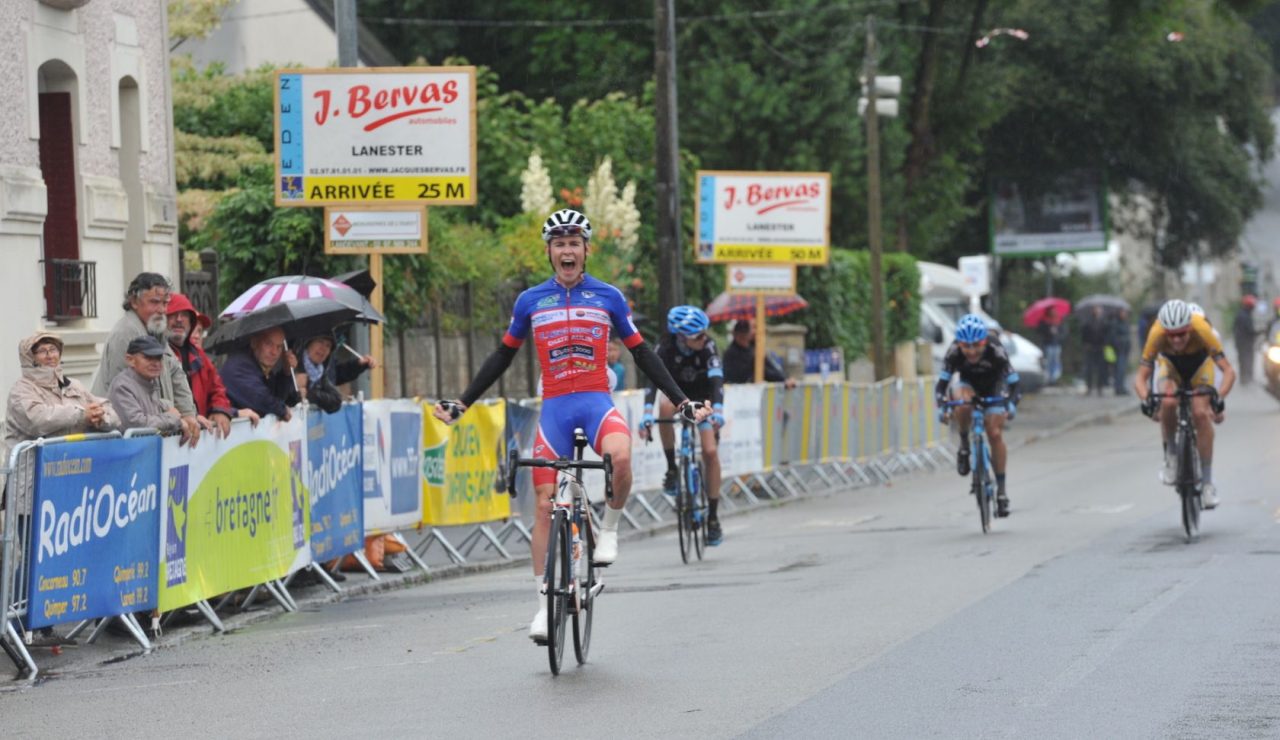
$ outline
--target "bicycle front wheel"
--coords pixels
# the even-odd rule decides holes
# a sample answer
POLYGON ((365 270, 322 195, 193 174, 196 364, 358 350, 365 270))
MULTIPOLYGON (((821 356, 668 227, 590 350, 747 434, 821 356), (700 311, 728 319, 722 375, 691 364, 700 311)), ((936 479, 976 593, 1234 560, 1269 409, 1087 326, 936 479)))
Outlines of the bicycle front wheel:
POLYGON ((676 497, 676 512, 678 538, 682 562, 687 564, 693 549, 693 538, 691 505, 689 483, 690 467, 687 460, 682 460, 680 464, 679 488, 676 497))
POLYGON ((573 615, 574 641, 575 656, 579 665, 586 663, 590 644, 593 616, 595 609, 595 593, 597 581, 597 573, 594 562, 594 534, 589 513, 584 513, 580 527, 580 541, 583 548, 582 559, 587 571, 579 574, 577 607, 573 615))
POLYGON ((550 669, 554 676, 559 674, 564 650, 572 561, 572 543, 568 515, 562 510, 557 510, 553 515, 547 546, 547 564, 545 575, 547 594, 548 630, 547 643, 550 669))
POLYGON ((703 558, 706 542, 706 534, 708 511, 706 483, 703 464, 699 463, 691 467, 692 472, 691 491, 691 523, 693 531, 693 541, 698 561, 703 558))
POLYGON ((1182 432, 1178 437, 1178 472, 1176 487, 1182 502, 1182 520, 1187 543, 1192 543, 1198 534, 1199 518, 1201 503, 1198 487, 1198 477, 1194 460, 1194 436, 1182 432))
POLYGON ((990 533, 992 512, 992 501, 988 490, 989 482, 986 478, 987 470, 984 446, 980 440, 974 443, 971 460, 973 488, 980 514, 981 528, 984 533, 990 533))

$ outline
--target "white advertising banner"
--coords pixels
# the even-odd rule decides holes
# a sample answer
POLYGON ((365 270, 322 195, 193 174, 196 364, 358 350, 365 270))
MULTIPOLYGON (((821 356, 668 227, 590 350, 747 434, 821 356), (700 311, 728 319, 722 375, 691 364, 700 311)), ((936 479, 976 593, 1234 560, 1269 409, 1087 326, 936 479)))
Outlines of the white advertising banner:
POLYGON ((699 171, 695 218, 697 229, 696 260, 705 263, 775 263, 809 265, 826 265, 829 259, 830 191, 830 173, 742 172, 699 171))
POLYGON ((474 67, 425 67, 417 68, 350 68, 277 71, 275 92, 276 206, 308 206, 358 203, 444 205, 468 205, 476 202, 476 95, 474 67))
POLYGON ((726 266, 726 292, 746 294, 775 294, 790 295, 796 293, 796 269, 795 265, 749 264, 731 264, 726 266))
POLYGON ((427 209, 421 206, 325 207, 325 235, 324 250, 326 254, 385 254, 412 253, 423 254, 427 252, 427 209))
POLYGON ((363 405, 363 471, 364 518, 366 533, 388 532, 416 526, 422 519, 423 496, 422 479, 422 405, 411 399, 365 401, 363 405))

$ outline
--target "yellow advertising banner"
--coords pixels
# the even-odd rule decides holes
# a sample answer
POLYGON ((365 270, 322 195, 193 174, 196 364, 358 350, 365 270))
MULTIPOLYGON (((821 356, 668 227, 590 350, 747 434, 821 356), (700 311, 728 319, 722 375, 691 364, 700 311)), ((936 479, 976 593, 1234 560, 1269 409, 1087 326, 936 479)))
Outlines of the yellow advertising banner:
POLYGON ((423 523, 432 526, 480 524, 510 517, 510 498, 505 491, 495 491, 494 484, 498 471, 498 461, 504 446, 506 402, 501 400, 492 404, 479 403, 473 406, 451 427, 435 419, 428 406, 423 410, 423 523))

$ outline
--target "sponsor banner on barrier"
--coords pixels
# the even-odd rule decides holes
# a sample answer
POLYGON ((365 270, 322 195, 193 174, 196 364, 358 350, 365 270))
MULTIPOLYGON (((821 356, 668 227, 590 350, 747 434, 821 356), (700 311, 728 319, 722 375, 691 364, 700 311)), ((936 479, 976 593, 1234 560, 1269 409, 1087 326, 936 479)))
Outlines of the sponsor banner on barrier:
POLYGON ((160 445, 158 437, 74 442, 37 448, 30 561, 28 630, 66 622, 117 615, 155 608, 157 602, 156 581, 157 562, 155 545, 160 535, 160 445))
POLYGON ((311 545, 313 558, 318 561, 329 560, 354 551, 363 547, 364 523, 362 448, 362 410, 359 404, 345 404, 336 413, 323 413, 316 409, 309 409, 307 421, 307 479, 311 509, 311 545))
POLYGON ((496 491, 494 487, 499 458, 505 453, 504 431, 506 415, 506 401, 500 400, 495 403, 479 403, 470 407, 452 426, 448 426, 431 415, 424 403, 422 434, 423 459, 422 472, 423 524, 436 526, 478 524, 508 518, 511 512, 510 498, 505 491, 496 491))
POLYGON ((226 440, 206 434, 196 448, 180 446, 177 437, 163 439, 159 592, 159 608, 164 612, 224 593, 282 577, 311 563, 309 497, 304 480, 306 419, 298 412, 287 423, 268 416, 255 427, 236 422, 226 440))
POLYGON ((422 447, 423 409, 420 403, 410 399, 384 400, 366 401, 363 405, 363 469, 362 484, 366 533, 388 532, 416 526, 422 520, 422 447))

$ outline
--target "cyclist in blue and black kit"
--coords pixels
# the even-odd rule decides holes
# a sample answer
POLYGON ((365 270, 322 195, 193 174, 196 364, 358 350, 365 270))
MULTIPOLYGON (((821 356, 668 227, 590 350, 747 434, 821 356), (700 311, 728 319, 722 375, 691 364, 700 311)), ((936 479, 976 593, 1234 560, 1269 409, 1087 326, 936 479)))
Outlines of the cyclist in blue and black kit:
MULTIPOLYGON (((595 453, 612 456, 614 496, 607 506, 594 552, 594 561, 601 566, 615 562, 618 548, 617 529, 631 486, 631 432, 613 404, 606 369, 607 346, 612 332, 631 350, 637 367, 660 386, 681 412, 700 422, 710 415, 710 409, 693 407, 634 325, 626 299, 618 289, 584 273, 592 229, 585 215, 569 208, 550 214, 541 231, 554 277, 521 293, 514 305, 511 322, 499 348, 487 358, 457 404, 464 409, 477 400, 510 365, 521 344, 532 334, 542 376, 543 400, 533 457, 547 459, 573 456, 573 429, 583 428, 595 453)), ((538 509, 531 540, 532 563, 539 594, 539 608, 529 629, 529 636, 536 641, 547 638, 547 616, 543 577, 556 470, 549 468, 534 468, 533 475, 538 509)), ((446 423, 453 423, 453 412, 442 404, 437 404, 432 414, 446 423)))
MULTIPOLYGON (((713 340, 708 336, 709 318, 700 308, 685 305, 673 307, 668 314, 668 333, 658 345, 657 354, 670 374, 688 397, 698 400, 710 400, 713 411, 708 421, 699 424, 709 506, 707 545, 719 545, 723 538, 718 515, 721 480, 721 468, 718 453, 718 432, 725 422, 723 411, 723 369, 713 340)), ((678 473, 675 456, 674 428, 664 424, 659 431, 667 463, 667 470, 664 480, 664 493, 673 501, 678 492, 678 473)), ((645 392, 641 434, 648 440, 655 420, 653 407, 658 387, 651 381, 645 392)), ((664 396, 658 410, 661 417, 670 417, 674 412, 674 406, 664 396)))
MULTIPOLYGON (((1016 404, 1020 397, 1018 391, 1019 376, 1013 369, 1006 352, 997 339, 989 336, 985 320, 976 314, 966 314, 957 324, 954 341, 945 356, 942 370, 935 388, 935 396, 940 408, 948 399, 948 388, 954 376, 956 382, 950 392, 950 399, 968 401, 976 397, 1007 396, 1004 408, 992 407, 985 411, 985 431, 990 444, 992 463, 997 483, 997 517, 1009 516, 1009 501, 1006 491, 1005 477, 1007 450, 1003 437, 1006 416, 1011 419, 1016 413, 1016 404)), ((955 407, 955 416, 959 424, 960 442, 957 458, 957 471, 962 477, 970 473, 969 432, 972 420, 972 406, 955 407)), ((948 423, 950 416, 949 409, 942 412, 943 423, 948 423)))

